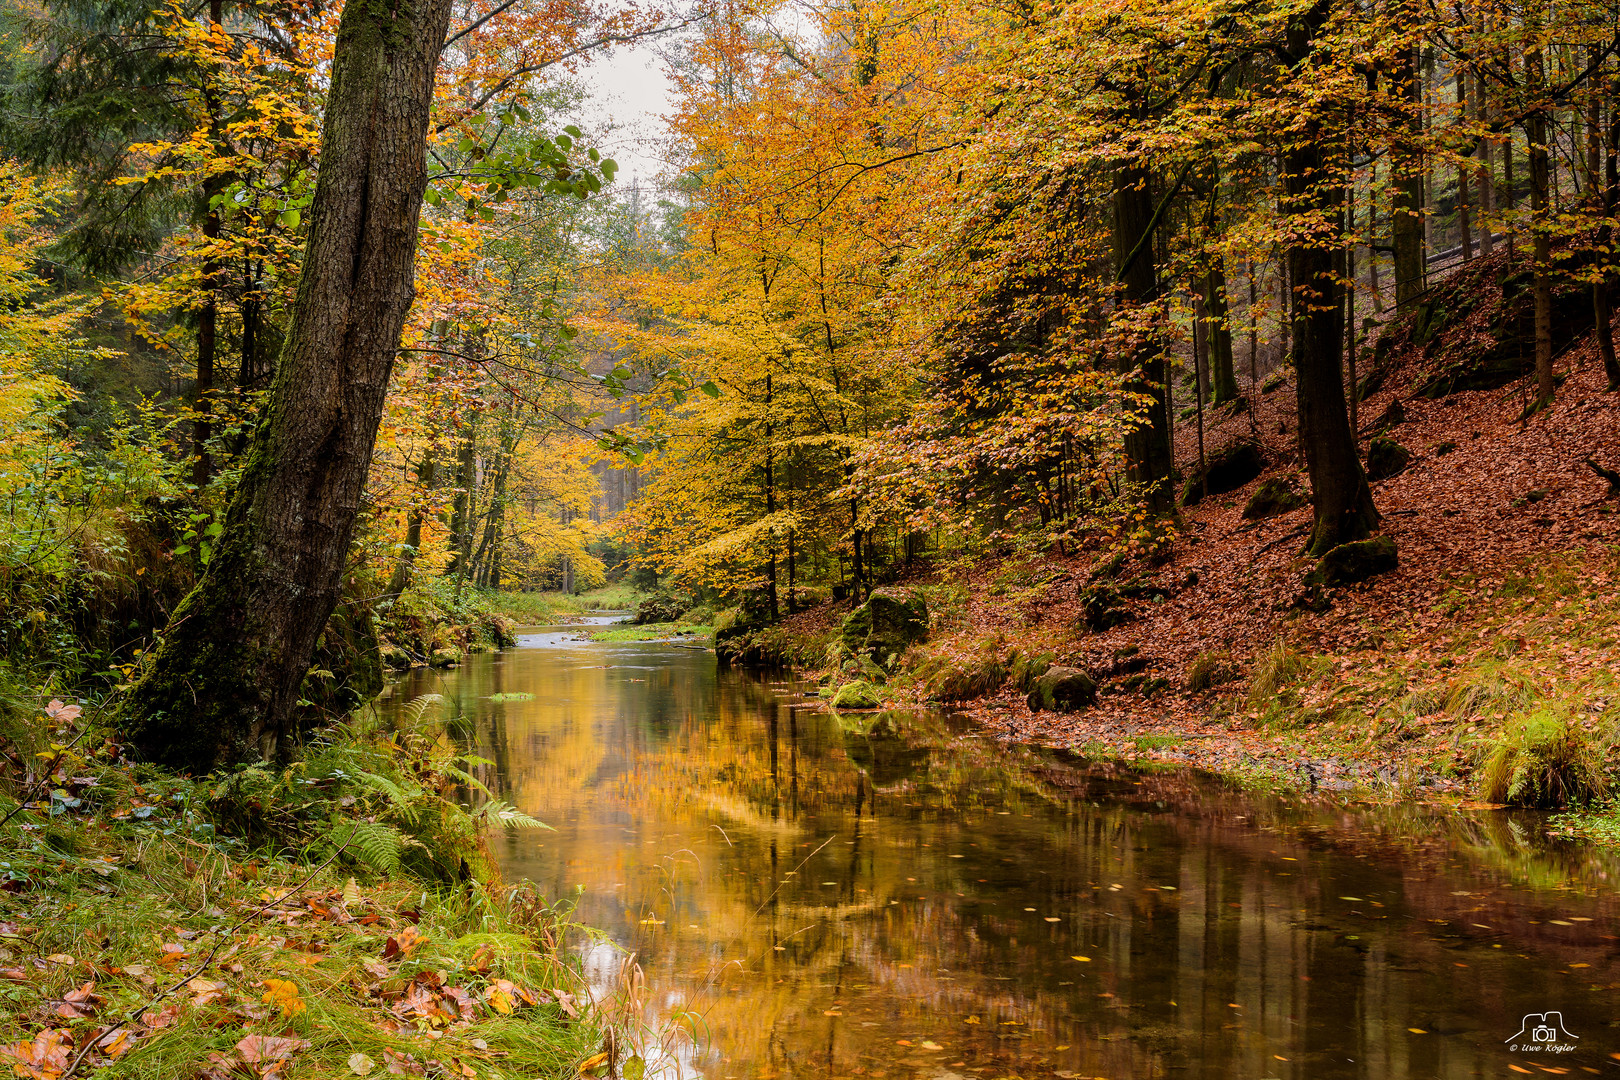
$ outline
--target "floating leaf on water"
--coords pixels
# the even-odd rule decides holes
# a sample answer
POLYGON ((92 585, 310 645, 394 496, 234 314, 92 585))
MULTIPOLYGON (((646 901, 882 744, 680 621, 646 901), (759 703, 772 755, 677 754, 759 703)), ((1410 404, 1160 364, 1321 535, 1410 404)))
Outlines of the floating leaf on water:
POLYGON ((1363 898, 1352 896, 1340 896, 1339 899, 1352 902, 1365 902, 1363 898))
POLYGON ((1410 1027, 1406 1030, 1414 1034, 1427 1034, 1428 1030, 1414 1027, 1410 1027))
POLYGON ((1088 956, 1073 955, 1071 959, 1081 962, 1091 962, 1091 958, 1088 956))

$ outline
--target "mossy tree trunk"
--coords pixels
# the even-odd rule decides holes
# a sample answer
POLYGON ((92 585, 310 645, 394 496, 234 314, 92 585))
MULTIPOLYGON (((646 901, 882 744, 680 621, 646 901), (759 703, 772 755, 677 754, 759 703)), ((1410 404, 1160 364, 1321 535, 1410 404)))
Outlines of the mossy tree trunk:
MULTIPOLYGON (((1339 277, 1336 266, 1345 197, 1343 177, 1336 174, 1333 162, 1345 160, 1335 132, 1314 115, 1302 126, 1284 155, 1285 209, 1294 221, 1291 231, 1298 239, 1288 250, 1289 275, 1294 285, 1292 359, 1296 372, 1299 431, 1313 490, 1314 526, 1307 548, 1312 555, 1367 536, 1379 520, 1349 421, 1343 383, 1343 309, 1338 301, 1339 277)), ((1332 5, 1324 0, 1296 17, 1287 32, 1287 50, 1299 69, 1309 64, 1317 40, 1332 14, 1332 5)))
MULTIPOLYGON (((1422 152, 1404 153, 1395 159, 1394 168, 1395 189, 1392 200, 1391 232, 1397 307, 1405 310, 1425 289, 1425 255, 1424 182, 1426 165, 1422 152)), ((1417 49, 1404 50, 1396 76, 1409 106, 1406 129, 1412 142, 1422 139, 1422 123, 1424 84, 1417 57, 1417 49)), ((1410 13, 1403 3, 1403 12, 1410 13)))
POLYGON ((205 577, 177 608, 151 667, 133 690, 126 717, 132 742, 151 759, 190 771, 287 754, 293 713, 318 640, 341 594, 347 557, 402 327, 414 297, 414 262, 419 212, 426 181, 425 146, 437 58, 448 24, 452 0, 401 0, 390 5, 358 1, 345 5, 337 34, 310 233, 288 338, 219 541, 205 577))

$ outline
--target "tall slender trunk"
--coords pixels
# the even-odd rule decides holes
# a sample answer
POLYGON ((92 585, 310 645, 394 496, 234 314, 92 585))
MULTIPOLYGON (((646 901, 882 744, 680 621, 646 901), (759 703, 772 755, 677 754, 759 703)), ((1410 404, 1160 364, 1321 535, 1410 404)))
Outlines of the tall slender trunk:
POLYGON ((444 571, 447 576, 465 572, 471 551, 471 536, 474 529, 474 499, 477 476, 476 445, 476 417, 464 422, 457 442, 457 467, 455 476, 456 494, 452 503, 450 527, 451 554, 444 571))
MULTIPOLYGON (((1617 360, 1612 325, 1612 313, 1615 295, 1615 275, 1612 269, 1604 273, 1592 286, 1596 334, 1610 392, 1620 389, 1620 364, 1617 360)), ((1601 250, 1608 248, 1613 232, 1610 224, 1620 206, 1620 111, 1611 107, 1604 164, 1604 178, 1601 194, 1601 207, 1606 220, 1599 232, 1597 248, 1601 250)))
POLYGON ((1207 321, 1208 363, 1212 378, 1212 404, 1220 406, 1240 396, 1236 380, 1224 259, 1217 253, 1204 280, 1204 303, 1207 321))
MULTIPOLYGON (((770 419, 773 400, 773 375, 767 374, 765 380, 765 394, 764 399, 766 420, 765 427, 766 453, 763 471, 767 518, 775 515, 776 507, 775 465, 773 440, 774 426, 770 419)), ((768 538, 769 551, 767 569, 767 588, 770 616, 773 623, 780 618, 780 612, 777 585, 777 553, 775 537, 773 531, 768 538)))
MULTIPOLYGON (((1496 207, 1496 188, 1490 138, 1481 138, 1475 153, 1478 163, 1476 170, 1477 180, 1477 202, 1480 212, 1480 250, 1483 255, 1490 255, 1494 249, 1494 219, 1496 207)), ((1474 104, 1473 112, 1476 122, 1483 126, 1489 119, 1484 80, 1476 74, 1472 81, 1474 104)), ((1476 24, 1482 38, 1487 18, 1482 12, 1478 17, 1476 24)))
MULTIPOLYGON (((1459 162, 1457 169, 1457 213, 1463 262, 1472 260, 1474 252, 1471 211, 1469 200, 1470 168, 1466 162, 1459 162)), ((1459 69, 1455 81, 1459 118, 1466 118, 1468 111, 1468 91, 1466 75, 1459 69)))
MULTIPOLYGON (((1156 334, 1144 332, 1134 350, 1120 358, 1121 373, 1126 375, 1125 390, 1149 399, 1141 417, 1128 429, 1124 442, 1130 480, 1140 488, 1145 506, 1154 513, 1166 513, 1174 507, 1170 481, 1172 463, 1169 438, 1167 382, 1163 354, 1156 334)), ((1135 164, 1123 164, 1117 170, 1113 198, 1116 278, 1121 284, 1120 307, 1139 312, 1158 298, 1157 264, 1154 249, 1154 201, 1149 171, 1135 164)))
POLYGON ((1353 433, 1359 431, 1358 412, 1358 392, 1356 368, 1358 337, 1356 322, 1356 246, 1352 239, 1355 230, 1356 200, 1352 173, 1346 177, 1343 218, 1343 226, 1347 239, 1343 249, 1344 267, 1343 272, 1344 334, 1345 362, 1348 386, 1347 395, 1349 424, 1353 433))
MULTIPOLYGON (((212 249, 221 235, 221 215, 213 200, 222 195, 229 183, 225 176, 211 176, 203 184, 201 193, 204 215, 202 227, 203 241, 209 252, 201 268, 201 286, 206 292, 198 323, 193 435, 194 446, 193 482, 200 489, 206 485, 212 472, 207 444, 212 435, 211 413, 217 349, 218 297, 220 264, 212 249)), ((218 103, 210 89, 203 94, 204 107, 208 112, 211 140, 216 148, 223 142, 218 103)), ((213 27, 219 32, 223 20, 222 0, 210 0, 209 15, 213 27)))
POLYGON ((124 714, 132 744, 150 759, 198 772, 235 762, 286 758, 294 739, 293 713, 319 637, 341 594, 347 558, 403 325, 414 298, 414 264, 418 219, 426 181, 425 146, 438 53, 448 25, 452 0, 419 0, 410 4, 345 4, 337 33, 309 237, 285 350, 204 580, 177 607, 149 669, 133 690, 124 714))
MULTIPOLYGON (((389 581, 386 591, 387 595, 394 597, 401 595, 409 586, 416 559, 420 549, 422 528, 424 516, 421 502, 413 500, 407 512, 407 525, 405 541, 389 581)), ((416 469, 417 485, 424 494, 431 491, 436 479, 436 462, 431 448, 424 451, 423 457, 416 469)))
MULTIPOLYGON (((1525 53, 1526 85, 1532 100, 1532 109, 1525 121, 1531 188, 1531 216, 1533 263, 1534 343, 1537 407, 1551 402, 1554 392, 1551 321, 1550 154, 1545 106, 1538 98, 1545 85, 1544 56, 1537 45, 1525 53)), ((1527 29, 1534 35, 1540 28, 1541 15, 1538 7, 1527 19, 1527 29)))
MULTIPOLYGON (((1425 238, 1424 193, 1425 159, 1420 149, 1409 146, 1394 160, 1395 186, 1391 218, 1391 227, 1397 309, 1413 304, 1425 288, 1425 238)), ((1402 90, 1408 112, 1405 125, 1407 136, 1412 143, 1420 142, 1423 132, 1423 85, 1415 49, 1409 49, 1403 55, 1395 77, 1402 90)))
MULTIPOLYGON (((1291 230, 1311 242, 1297 242, 1287 251, 1295 293, 1293 360, 1297 377, 1297 401, 1300 438, 1312 485, 1315 522, 1306 550, 1316 556, 1337 545, 1366 537, 1379 521, 1346 410, 1341 353, 1343 338, 1342 309, 1336 301, 1335 252, 1318 232, 1308 226, 1291 230)), ((1343 180, 1334 175, 1335 162, 1343 159, 1334 134, 1314 115, 1295 137, 1285 155, 1285 212, 1338 233, 1344 208, 1343 180)), ((1287 33, 1288 50, 1301 70, 1308 63, 1315 41, 1331 15, 1331 0, 1323 0, 1295 18, 1287 33)))

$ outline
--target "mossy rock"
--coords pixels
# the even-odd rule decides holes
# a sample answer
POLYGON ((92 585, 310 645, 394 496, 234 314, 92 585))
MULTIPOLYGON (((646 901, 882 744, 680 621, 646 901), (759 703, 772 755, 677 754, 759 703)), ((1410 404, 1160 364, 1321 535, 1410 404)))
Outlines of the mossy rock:
POLYGON ((379 650, 379 656, 383 665, 392 670, 405 670, 411 668, 413 661, 411 654, 401 647, 390 644, 383 644, 379 650))
POLYGON ((1228 445, 1209 456, 1203 470, 1195 469, 1184 486, 1180 502, 1185 506, 1195 506, 1206 497, 1236 491, 1262 474, 1266 464, 1261 447, 1253 440, 1241 439, 1228 445))
POLYGON ((1340 585, 1360 582, 1397 568, 1399 562, 1397 549, 1393 540, 1386 535, 1343 544, 1329 550, 1319 559, 1318 568, 1326 585, 1340 585))
POLYGON ((1371 440, 1367 456, 1367 472, 1369 480, 1376 482, 1388 479, 1401 473, 1407 468, 1412 459, 1411 453, 1397 442, 1388 438, 1376 437, 1371 440))
POLYGON ((434 649, 428 657, 429 666, 442 668, 454 666, 460 663, 463 658, 462 650, 455 648, 447 647, 434 649))
POLYGON ((882 700, 877 687, 863 679, 841 685, 831 698, 830 703, 833 708, 846 709, 874 709, 880 706, 882 700))
POLYGON ((1247 520, 1255 520, 1267 518, 1298 509, 1309 504, 1309 496, 1300 490, 1293 476, 1277 476, 1264 480, 1251 496, 1242 513, 1242 517, 1247 520))
POLYGON ((909 646, 927 639, 929 624, 929 617, 926 603, 921 596, 892 590, 873 591, 865 603, 853 610, 845 619, 841 629, 841 639, 850 655, 867 655, 882 664, 890 664, 909 646))
POLYGON ((1098 689, 1096 681, 1086 672, 1075 667, 1053 666, 1035 680, 1026 701, 1032 712, 1047 711, 1070 712, 1085 708, 1095 703, 1098 689))
POLYGON ((1084 626, 1091 631, 1099 633, 1128 622, 1133 617, 1119 588, 1113 581, 1101 580, 1085 587, 1080 593, 1081 616, 1084 626))

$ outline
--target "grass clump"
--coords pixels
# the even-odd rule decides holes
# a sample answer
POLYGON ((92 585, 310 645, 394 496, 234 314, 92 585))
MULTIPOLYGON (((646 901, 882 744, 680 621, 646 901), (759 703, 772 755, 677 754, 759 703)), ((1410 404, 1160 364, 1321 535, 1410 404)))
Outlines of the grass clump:
POLYGON ((1229 651, 1222 649, 1204 652, 1197 656, 1188 667, 1185 683, 1187 689, 1193 692, 1207 691, 1219 685, 1236 681, 1240 675, 1235 661, 1229 651))
POLYGON ((1505 725, 1488 751, 1479 774, 1481 796, 1489 801, 1534 808, 1555 808, 1586 804, 1602 798, 1610 788, 1603 770, 1604 750, 1579 723, 1544 710, 1505 725))

